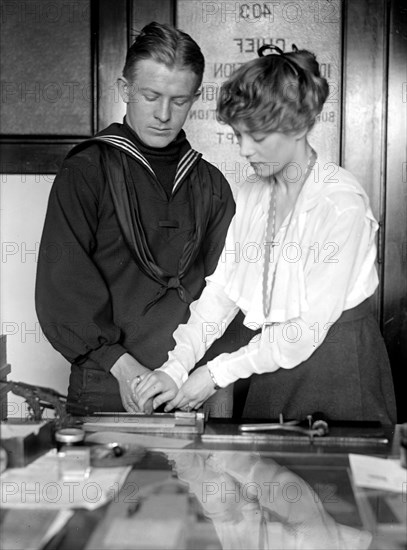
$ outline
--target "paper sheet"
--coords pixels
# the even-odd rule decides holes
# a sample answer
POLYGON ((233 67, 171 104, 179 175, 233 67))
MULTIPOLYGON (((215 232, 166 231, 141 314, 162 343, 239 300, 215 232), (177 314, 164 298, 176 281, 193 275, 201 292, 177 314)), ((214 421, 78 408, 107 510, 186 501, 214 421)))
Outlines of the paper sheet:
POLYGON ((15 468, 6 470, 2 475, 0 484, 1 504, 3 508, 60 508, 64 509, 81 508, 92 510, 98 508, 117 495, 132 466, 109 468, 92 468, 89 477, 82 481, 66 481, 59 479, 58 461, 57 450, 53 449, 24 468, 15 468))
POLYGON ((29 422, 20 424, 16 424, 4 422, 1 422, 0 427, 0 431, 1 439, 8 439, 17 437, 21 437, 23 438, 31 434, 37 435, 39 431, 47 422, 43 421, 38 423, 31 423, 29 422))
POLYGON ((407 488, 407 470, 402 467, 399 459, 387 459, 355 454, 349 454, 349 459, 352 471, 354 482, 357 486, 388 491, 401 492, 406 492, 407 488))

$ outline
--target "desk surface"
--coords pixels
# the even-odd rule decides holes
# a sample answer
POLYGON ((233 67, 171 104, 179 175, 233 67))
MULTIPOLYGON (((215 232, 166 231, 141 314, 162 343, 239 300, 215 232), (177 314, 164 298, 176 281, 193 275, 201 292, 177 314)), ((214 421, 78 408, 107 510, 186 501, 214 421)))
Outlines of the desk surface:
MULTIPOLYGON (((114 494, 112 501, 95 511, 77 510, 62 531, 46 546, 46 550, 114 550, 158 548, 182 548, 194 550, 236 549, 347 548, 354 550, 361 548, 396 549, 407 548, 406 517, 407 513, 406 494, 363 489, 354 486, 350 473, 348 452, 399 458, 398 430, 394 438, 390 433, 389 444, 368 442, 364 445, 313 445, 292 441, 268 443, 262 438, 239 439, 233 427, 227 429, 215 424, 208 424, 204 436, 183 436, 191 441, 182 449, 151 449, 134 465, 121 490, 114 494), (226 431, 224 440, 219 436, 226 431)), ((2 509, 2 519, 16 511, 2 509)))

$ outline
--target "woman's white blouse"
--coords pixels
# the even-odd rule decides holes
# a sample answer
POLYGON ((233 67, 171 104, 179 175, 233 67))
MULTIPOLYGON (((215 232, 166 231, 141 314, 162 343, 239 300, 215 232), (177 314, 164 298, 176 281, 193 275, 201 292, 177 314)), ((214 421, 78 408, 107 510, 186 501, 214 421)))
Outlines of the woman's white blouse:
POLYGON ((318 159, 300 193, 293 213, 286 217, 276 236, 270 259, 268 286, 268 298, 273 288, 270 313, 266 319, 263 314, 262 289, 265 249, 265 235, 271 191, 270 184, 254 176, 243 184, 238 193, 235 215, 229 228, 224 248, 215 272, 206 279, 206 286, 200 298, 190 305, 191 316, 187 323, 179 326, 174 335, 176 346, 169 354, 167 362, 159 369, 172 377, 179 387, 213 342, 220 337, 240 308, 245 315, 244 324, 251 329, 263 329, 247 345, 232 353, 221 354, 207 364, 220 387, 224 387, 240 378, 246 378, 255 373, 271 372, 281 368, 293 368, 308 358, 323 341, 330 327, 345 310, 355 307, 373 294, 379 282, 375 265, 376 253, 375 235, 378 225, 372 213, 366 193, 351 174, 332 162, 325 162, 318 159))

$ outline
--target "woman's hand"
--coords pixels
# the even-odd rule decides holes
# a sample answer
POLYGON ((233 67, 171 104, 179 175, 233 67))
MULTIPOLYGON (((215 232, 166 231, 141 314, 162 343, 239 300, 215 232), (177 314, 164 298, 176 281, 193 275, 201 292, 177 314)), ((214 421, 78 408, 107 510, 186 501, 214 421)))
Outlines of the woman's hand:
POLYGON ((178 391, 178 386, 170 376, 163 372, 159 371, 153 371, 143 378, 134 388, 134 393, 136 404, 142 412, 149 400, 153 399, 151 408, 156 409, 163 403, 165 403, 175 397, 178 391))
POLYGON ((207 366, 202 366, 195 370, 189 377, 172 400, 168 402, 164 410, 169 411, 175 408, 186 410, 197 409, 210 397, 215 393, 214 383, 209 373, 207 366))
MULTIPOLYGON (((127 412, 132 413, 142 412, 144 410, 139 408, 135 400, 133 389, 142 376, 148 376, 151 372, 151 370, 145 367, 129 354, 125 353, 118 359, 111 369, 111 373, 118 381, 121 399, 124 408, 127 412)), ((152 412, 152 403, 146 404, 146 409, 150 409, 149 413, 152 412)))

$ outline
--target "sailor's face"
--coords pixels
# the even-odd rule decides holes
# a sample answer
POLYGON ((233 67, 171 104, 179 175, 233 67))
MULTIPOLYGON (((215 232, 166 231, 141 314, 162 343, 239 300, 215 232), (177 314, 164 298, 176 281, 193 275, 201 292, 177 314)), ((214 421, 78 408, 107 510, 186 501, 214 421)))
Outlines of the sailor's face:
POLYGON ((158 63, 151 59, 138 61, 132 82, 121 79, 119 85, 122 98, 127 105, 126 116, 127 122, 145 144, 151 147, 162 148, 166 146, 174 140, 182 127, 193 103, 199 96, 199 92, 196 92, 198 76, 188 68, 169 68, 162 63, 158 63))

